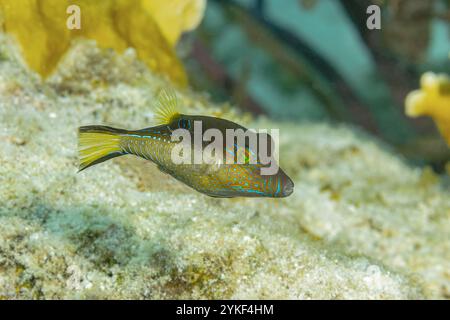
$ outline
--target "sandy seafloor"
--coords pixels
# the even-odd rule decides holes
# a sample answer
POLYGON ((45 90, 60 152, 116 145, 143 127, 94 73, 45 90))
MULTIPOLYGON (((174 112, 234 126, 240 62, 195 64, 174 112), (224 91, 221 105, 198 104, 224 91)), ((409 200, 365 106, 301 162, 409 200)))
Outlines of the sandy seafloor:
POLYGON ((238 121, 248 127, 281 128, 281 165, 295 182, 295 194, 285 199, 248 198, 216 199, 198 193, 160 172, 150 162, 130 156, 121 157, 77 174, 77 126, 91 124, 105 124, 135 129, 151 126, 154 117, 152 103, 158 89, 168 84, 147 70, 129 49, 122 57, 108 51, 102 52, 89 42, 81 42, 72 49, 53 76, 44 82, 26 68, 9 40, 0 36, 0 299, 29 298, 92 298, 159 299, 173 298, 302 299, 375 299, 450 298, 450 193, 431 170, 411 167, 385 146, 354 128, 324 124, 292 124, 250 119, 239 115, 233 106, 212 104, 207 94, 183 90, 178 92, 185 113, 216 115, 238 121))

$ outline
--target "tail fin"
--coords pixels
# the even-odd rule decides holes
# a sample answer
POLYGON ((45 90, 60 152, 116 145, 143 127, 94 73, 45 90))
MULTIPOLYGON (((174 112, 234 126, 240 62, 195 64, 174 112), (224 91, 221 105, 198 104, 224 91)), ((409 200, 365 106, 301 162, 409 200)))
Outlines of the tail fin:
POLYGON ((95 126, 84 126, 79 128, 78 146, 79 154, 79 172, 91 166, 121 155, 125 154, 120 146, 121 134, 127 134, 126 130, 112 128, 112 127, 93 125, 95 126))

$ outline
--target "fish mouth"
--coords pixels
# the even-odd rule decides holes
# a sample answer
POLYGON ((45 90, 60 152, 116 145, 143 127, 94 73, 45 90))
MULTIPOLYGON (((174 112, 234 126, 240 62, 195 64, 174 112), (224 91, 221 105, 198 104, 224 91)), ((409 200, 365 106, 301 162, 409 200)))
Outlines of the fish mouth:
POLYGON ((282 197, 287 197, 291 195, 293 193, 294 189, 294 184, 292 180, 288 177, 286 177, 286 180, 283 186, 281 194, 282 197))

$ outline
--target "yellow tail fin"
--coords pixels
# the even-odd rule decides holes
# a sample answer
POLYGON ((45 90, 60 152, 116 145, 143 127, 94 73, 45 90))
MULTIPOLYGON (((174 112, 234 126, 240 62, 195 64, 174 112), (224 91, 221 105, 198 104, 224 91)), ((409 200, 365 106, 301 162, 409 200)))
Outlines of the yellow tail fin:
POLYGON ((78 139, 79 147, 79 172, 89 167, 115 157, 125 154, 120 145, 121 135, 127 132, 124 130, 103 126, 85 126, 79 128, 79 135, 78 139))

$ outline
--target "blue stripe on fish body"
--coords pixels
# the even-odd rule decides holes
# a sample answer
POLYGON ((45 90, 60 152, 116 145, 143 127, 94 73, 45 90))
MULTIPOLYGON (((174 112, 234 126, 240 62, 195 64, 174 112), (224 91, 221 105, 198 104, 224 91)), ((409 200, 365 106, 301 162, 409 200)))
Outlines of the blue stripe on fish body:
POLYGON ((281 188, 280 189, 281 185, 280 187, 280 180, 282 179, 278 178, 277 179, 278 183, 277 184, 277 189, 275 195, 276 196, 278 196, 281 188))
POLYGON ((254 193, 263 195, 267 195, 267 193, 257 190, 253 189, 245 189, 241 186, 234 186, 231 188, 239 190, 240 191, 248 193, 254 193))

